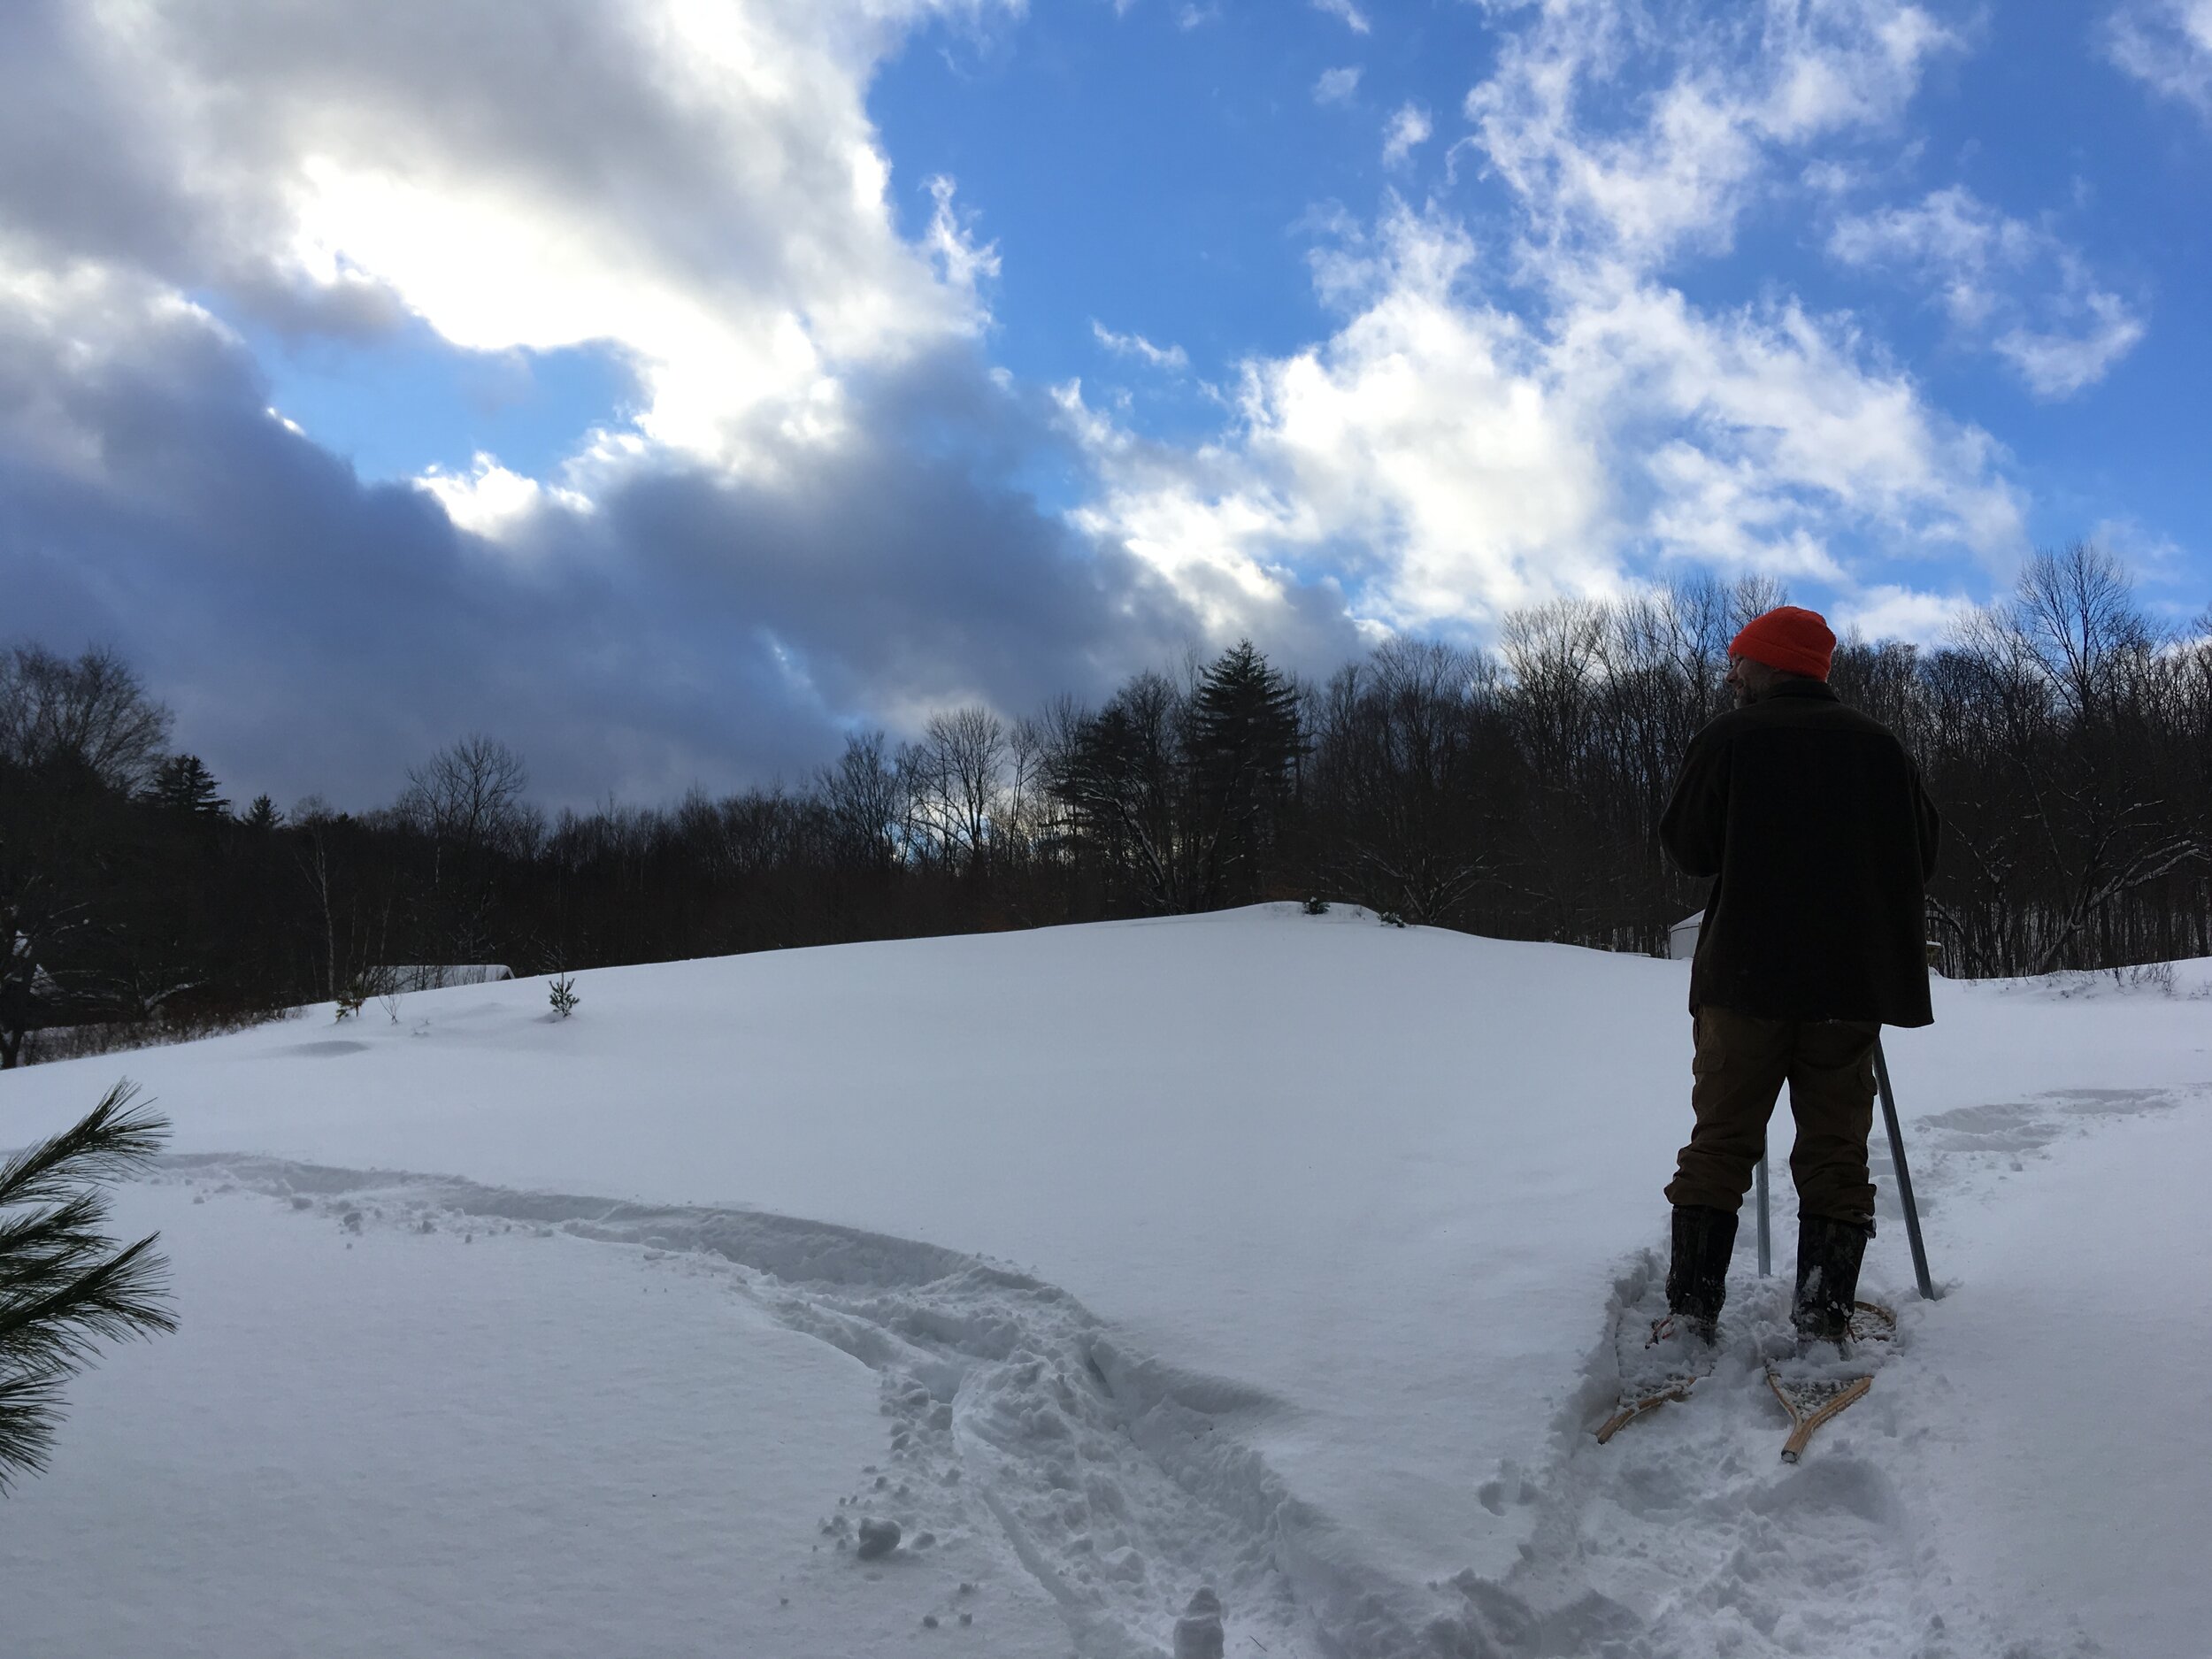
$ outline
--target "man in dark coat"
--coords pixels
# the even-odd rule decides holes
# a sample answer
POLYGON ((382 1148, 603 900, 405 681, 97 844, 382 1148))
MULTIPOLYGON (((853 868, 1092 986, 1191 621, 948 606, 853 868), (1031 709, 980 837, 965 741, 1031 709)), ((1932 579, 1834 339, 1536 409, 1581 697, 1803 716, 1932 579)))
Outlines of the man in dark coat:
POLYGON ((1695 1036, 1693 1136, 1665 1192, 1674 1209, 1669 1305, 1678 1325, 1709 1341, 1717 1324, 1741 1200, 1751 1183, 1779 1089, 1787 1081, 1798 1133, 1790 1163, 1801 1209, 1794 1321, 1806 1336, 1833 1340, 1846 1330, 1875 1204, 1866 1156, 1875 1094, 1872 1054, 1881 1024, 1919 1026, 1932 1021, 1924 951, 1924 884, 1935 866, 1940 821, 1903 746, 1878 722, 1842 704, 1826 683, 1835 638, 1816 613, 1786 605, 1752 620, 1731 644, 1729 681, 1738 703, 1693 739, 1660 829, 1667 852, 1688 875, 1714 878, 1692 969, 1690 1000, 1695 1036))

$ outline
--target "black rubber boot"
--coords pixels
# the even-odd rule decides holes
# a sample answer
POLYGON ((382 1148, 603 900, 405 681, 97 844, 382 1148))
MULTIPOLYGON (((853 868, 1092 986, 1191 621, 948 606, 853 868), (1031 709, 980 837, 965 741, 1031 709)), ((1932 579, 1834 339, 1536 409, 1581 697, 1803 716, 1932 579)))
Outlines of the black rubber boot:
POLYGON ((1738 1214, 1703 1206, 1675 1206, 1672 1214, 1672 1253, 1666 1289, 1670 1311, 1687 1332, 1708 1342, 1713 1340, 1725 1294, 1726 1277, 1738 1225, 1738 1214))
POLYGON ((1871 1229, 1862 1224, 1820 1217, 1801 1217, 1793 1323, 1801 1335, 1809 1340, 1840 1342, 1847 1336, 1863 1253, 1871 1229))

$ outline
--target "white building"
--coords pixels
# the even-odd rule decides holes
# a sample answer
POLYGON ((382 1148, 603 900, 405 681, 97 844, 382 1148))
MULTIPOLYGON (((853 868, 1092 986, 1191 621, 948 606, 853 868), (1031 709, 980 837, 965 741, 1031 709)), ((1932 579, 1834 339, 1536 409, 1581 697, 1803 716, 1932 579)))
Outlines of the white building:
POLYGON ((516 976, 506 964, 396 964, 372 970, 373 983, 396 992, 414 992, 511 980, 516 976))
POLYGON ((1694 957, 1701 928, 1703 913, 1701 910, 1674 925, 1670 930, 1668 956, 1670 959, 1686 960, 1694 957))

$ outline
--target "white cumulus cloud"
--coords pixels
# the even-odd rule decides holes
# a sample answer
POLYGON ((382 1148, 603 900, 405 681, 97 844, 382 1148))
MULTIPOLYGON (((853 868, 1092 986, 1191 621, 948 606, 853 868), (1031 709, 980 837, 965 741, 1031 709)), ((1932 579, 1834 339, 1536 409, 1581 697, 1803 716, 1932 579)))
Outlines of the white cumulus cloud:
POLYGON ((1856 267, 1896 269, 1928 286, 1961 335, 1985 345, 2008 362, 2036 396, 2053 399, 2067 397, 2098 380, 2144 336, 2145 323, 2120 296, 2100 286, 2079 252, 2050 230, 2004 213, 1962 186, 1932 192, 1921 202, 1842 218, 1832 230, 1827 245, 1832 257, 1856 267))
POLYGON ((459 474, 434 465, 415 479, 416 485, 436 499, 455 526, 497 542, 504 532, 551 500, 573 511, 588 512, 591 509, 588 500, 574 491, 548 487, 501 465, 494 456, 480 451, 474 456, 470 470, 459 474))
POLYGON ((1947 642, 1960 625, 1978 608, 1976 601, 1964 594, 1924 592, 1892 584, 1879 584, 1865 589, 1831 616, 1831 624, 1839 632, 1855 629, 1869 640, 1901 639, 1931 648, 1947 642))
POLYGON ((1018 710, 1064 690, 1093 696, 1137 663, 1163 661, 1194 634, 1192 613, 1145 565, 1040 509, 1024 463, 1048 442, 1025 396, 983 357, 997 255, 949 180, 894 177, 865 102, 869 80, 907 29, 938 12, 987 23, 1016 0, 380 0, 372 6, 301 5, 288 0, 36 0, 0 9, 0 473, 9 479, 0 562, 10 630, 29 639, 115 641, 193 720, 196 747, 237 783, 369 801, 456 730, 494 729, 524 750, 555 800, 791 776, 833 755, 846 726, 972 695, 1018 710), (455 453, 415 478, 375 479, 276 416, 262 339, 342 340, 379 385, 413 384, 426 331, 464 353, 588 348, 621 364, 636 397, 569 463, 529 478, 517 457, 455 453))
POLYGON ((2068 305, 2069 322, 2048 330, 2017 326, 1997 337, 1993 345, 2038 396, 2054 400, 2063 399, 2102 379, 2111 366, 2133 349, 2145 334, 2145 325, 2116 295, 2092 289, 2068 305))
POLYGON ((1409 102, 1395 111, 1386 127, 1382 157, 1386 166, 1401 164, 1409 157, 1413 150, 1428 140, 1432 131, 1431 118, 1426 111, 1409 102))
POLYGON ((1108 329, 1094 319, 1091 325, 1094 335, 1100 344, 1117 355, 1133 357, 1155 367, 1179 373, 1188 368, 1187 355, 1180 345, 1158 346, 1137 333, 1120 334, 1108 329))
POLYGON ((1317 79, 1312 94, 1315 103, 1323 105, 1348 103, 1356 92, 1363 73, 1359 65, 1332 68, 1325 71, 1317 79))
POLYGON ((1317 281, 1350 312, 1335 334, 1310 349, 1246 365, 1233 425, 1217 442, 1187 453, 1144 443, 1087 407, 1079 426, 1103 485, 1081 518, 1087 529, 1116 535, 1203 609, 1222 616, 1323 572, 1342 581, 1356 618, 1400 628, 1491 622, 1504 610, 1555 596, 1620 592, 1638 566, 1679 558, 1849 586, 1853 576, 1832 550, 1839 537, 1871 535, 1912 549, 2009 552, 2020 540, 2020 502, 1997 472, 1993 442, 1929 408, 1906 377, 1866 362, 1848 327, 1787 304, 1706 315, 1670 288, 1632 279, 1591 285, 1549 316, 1528 321, 1465 292, 1475 248, 1454 224, 1395 207, 1369 246, 1322 264, 1317 281))
POLYGON ((482 352, 602 345, 626 360, 643 392, 634 423, 598 446, 602 457, 663 449, 741 470, 794 435, 833 442, 845 426, 844 389, 853 373, 895 365, 983 327, 995 257, 955 209, 949 181, 931 182, 933 213, 918 242, 899 234, 889 166, 864 108, 867 79, 906 25, 933 12, 980 12, 982 0, 640 0, 617 7, 583 0, 449 6, 428 0, 333 8, 207 0, 86 7, 70 37, 72 90, 96 139, 75 179, 14 175, 0 192, 17 258, 42 265, 106 257, 296 327, 363 326, 411 313, 455 346, 482 352), (132 223, 87 220, 87 174, 102 198, 135 203, 132 223))
POLYGON ((2133 0, 2116 8, 2105 23, 2105 50, 2112 62, 2159 94, 2189 104, 2208 121, 2212 121, 2212 0, 2133 0))
POLYGON ((1737 221, 1781 154, 1831 134, 1882 127, 1902 112, 1931 58, 1959 42, 1923 8, 1893 0, 1839 0, 1816 6, 1773 4, 1743 9, 1737 27, 1718 27, 1682 7, 1628 10, 1601 0, 1548 0, 1536 21, 1502 46, 1496 72, 1468 95, 1465 110, 1492 168, 1517 196, 1528 217, 1532 250, 1569 248, 1647 267, 1685 251, 1725 251, 1737 221), (1657 71, 1656 85, 1637 85, 1657 71))
POLYGON ((1310 0, 1316 10, 1341 20, 1356 33, 1364 35, 1371 32, 1371 23, 1364 12, 1351 0, 1310 0))
POLYGON ((1583 0, 1509 12, 1494 73, 1466 99, 1476 149, 1510 207, 1482 226, 1394 202, 1370 229, 1339 213, 1312 265, 1317 294, 1342 320, 1314 345, 1245 364, 1230 424, 1194 450, 1149 443, 1075 397, 1067 414, 1101 480, 1079 521, 1118 539, 1215 618, 1262 612, 1299 581, 1335 580, 1363 627, 1484 627, 1507 609, 1556 596, 1619 593, 1683 560, 1817 583, 1843 601, 1883 586, 1912 591, 1886 567, 1938 558, 2003 565, 2023 546, 2023 501, 1994 439, 1946 413, 1846 315, 1823 314, 1783 291, 1749 306, 1702 308, 1664 275, 1670 265, 1726 249, 1744 212, 1803 181, 1817 145, 1895 128, 1930 60, 1958 42, 1920 6, 1871 0, 1735 12, 1662 5, 1633 12, 1583 0))

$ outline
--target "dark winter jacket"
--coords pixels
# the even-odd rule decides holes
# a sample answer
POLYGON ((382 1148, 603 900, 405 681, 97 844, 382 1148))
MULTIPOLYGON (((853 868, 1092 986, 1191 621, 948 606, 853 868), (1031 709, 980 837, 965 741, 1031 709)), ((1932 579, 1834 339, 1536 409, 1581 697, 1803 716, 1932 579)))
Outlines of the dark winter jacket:
POLYGON ((1770 1018, 1870 1020, 1907 1027, 1932 1022, 1925 960, 1924 882, 1935 869, 1940 820, 1905 749, 1880 723, 1839 703, 1826 684, 1805 678, 1778 680, 1763 699, 1716 718, 1692 740, 1660 829, 1667 852, 1687 874, 1715 877, 1694 956, 1690 1002, 1770 1018))

